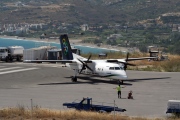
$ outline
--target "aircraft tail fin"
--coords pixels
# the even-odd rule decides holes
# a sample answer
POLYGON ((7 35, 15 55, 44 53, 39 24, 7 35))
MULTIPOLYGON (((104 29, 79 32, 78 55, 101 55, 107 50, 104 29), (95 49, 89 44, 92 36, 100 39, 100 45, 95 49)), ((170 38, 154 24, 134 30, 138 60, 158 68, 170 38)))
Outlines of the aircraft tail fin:
POLYGON ((73 60, 73 56, 70 44, 68 37, 68 35, 66 34, 60 36, 60 41, 62 52, 63 61, 64 60, 73 60))

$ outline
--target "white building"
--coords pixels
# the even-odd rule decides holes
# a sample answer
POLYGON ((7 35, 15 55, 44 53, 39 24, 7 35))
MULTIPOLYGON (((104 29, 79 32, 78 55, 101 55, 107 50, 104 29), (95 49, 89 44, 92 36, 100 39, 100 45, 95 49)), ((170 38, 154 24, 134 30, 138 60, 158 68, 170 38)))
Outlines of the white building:
POLYGON ((5 31, 8 32, 13 32, 14 31, 13 27, 9 26, 7 27, 6 27, 5 31))
POLYGON ((89 30, 88 24, 83 24, 82 26, 81 24, 81 28, 84 32, 85 31, 89 30))
POLYGON ((109 39, 117 39, 124 36, 120 35, 122 34, 112 34, 108 37, 106 38, 109 39))

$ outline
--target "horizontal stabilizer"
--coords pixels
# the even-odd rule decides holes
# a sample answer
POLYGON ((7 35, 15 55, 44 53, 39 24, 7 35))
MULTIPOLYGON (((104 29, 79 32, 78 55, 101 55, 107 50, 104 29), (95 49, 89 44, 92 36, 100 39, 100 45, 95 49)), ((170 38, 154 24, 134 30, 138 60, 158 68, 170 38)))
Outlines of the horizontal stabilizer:
POLYGON ((23 61, 27 63, 30 62, 54 62, 67 63, 72 63, 77 61, 67 60, 25 60, 23 61))

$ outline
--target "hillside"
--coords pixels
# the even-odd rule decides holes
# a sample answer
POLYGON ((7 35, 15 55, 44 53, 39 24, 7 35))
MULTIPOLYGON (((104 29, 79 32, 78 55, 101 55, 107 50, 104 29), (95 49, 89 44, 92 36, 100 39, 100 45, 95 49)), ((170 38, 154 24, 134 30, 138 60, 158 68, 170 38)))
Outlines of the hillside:
POLYGON ((1 0, 0 5, 0 19, 1 23, 9 23, 26 22, 30 23, 45 22, 57 21, 62 22, 82 24, 83 23, 93 24, 106 23, 106 24, 111 23, 117 23, 136 22, 140 20, 156 18, 160 15, 165 13, 174 12, 178 12, 180 9, 180 1, 174 0, 132 0, 94 0, 37 0, 30 0, 32 1, 26 0, 1 0))

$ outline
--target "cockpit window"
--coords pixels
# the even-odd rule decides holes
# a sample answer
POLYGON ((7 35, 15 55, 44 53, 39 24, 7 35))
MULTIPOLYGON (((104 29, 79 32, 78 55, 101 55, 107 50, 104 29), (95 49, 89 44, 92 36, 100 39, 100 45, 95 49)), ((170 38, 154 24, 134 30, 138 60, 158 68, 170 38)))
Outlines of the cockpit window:
POLYGON ((2 53, 7 51, 7 49, 0 49, 1 54, 2 53))
POLYGON ((120 68, 119 67, 115 67, 115 70, 120 70, 120 68))

